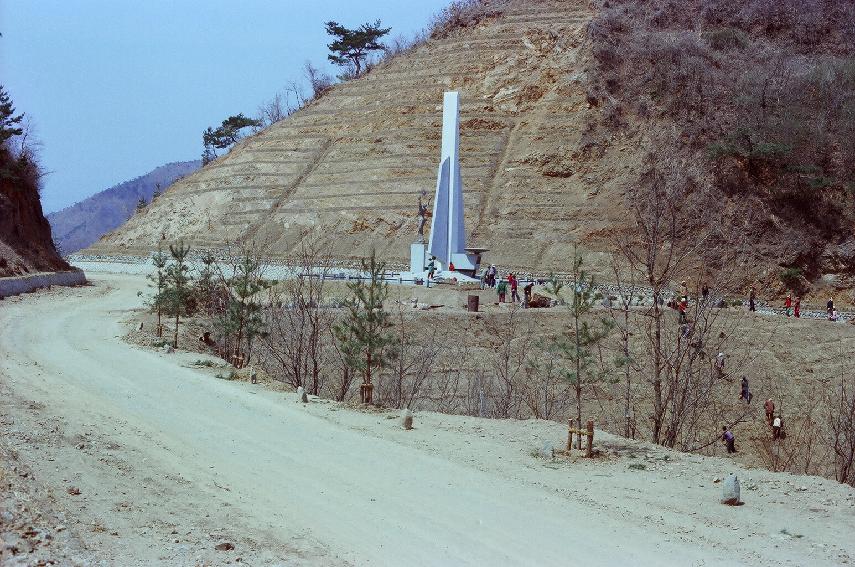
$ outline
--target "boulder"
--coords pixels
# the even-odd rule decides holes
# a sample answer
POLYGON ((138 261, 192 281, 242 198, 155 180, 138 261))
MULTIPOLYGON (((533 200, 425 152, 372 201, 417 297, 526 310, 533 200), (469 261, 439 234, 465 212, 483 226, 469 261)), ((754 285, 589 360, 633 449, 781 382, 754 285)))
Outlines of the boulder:
POLYGON ((538 455, 542 458, 546 459, 550 459, 554 458, 554 444, 550 441, 546 441, 538 452, 538 455))
POLYGON ((723 496, 722 503, 729 505, 738 505, 740 502, 740 487, 738 479, 734 474, 730 474, 724 481, 723 486, 723 496))
POLYGON ((302 386, 297 387, 297 396, 299 401, 303 403, 308 403, 308 397, 306 392, 302 386))
POLYGON ((413 415, 410 410, 405 408, 402 413, 401 418, 401 422, 402 426, 405 430, 409 430, 413 429, 413 415))
POLYGON ((552 300, 545 296, 535 293, 534 293, 529 303, 529 308, 547 308, 552 306, 552 300))

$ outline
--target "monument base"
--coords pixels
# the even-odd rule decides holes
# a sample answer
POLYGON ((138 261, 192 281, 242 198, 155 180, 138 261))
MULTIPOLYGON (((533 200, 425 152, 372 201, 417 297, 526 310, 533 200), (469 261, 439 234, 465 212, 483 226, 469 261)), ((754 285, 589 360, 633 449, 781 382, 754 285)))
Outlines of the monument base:
POLYGON ((410 266, 410 272, 414 274, 423 273, 427 268, 427 259, 426 244, 422 241, 411 243, 410 266))

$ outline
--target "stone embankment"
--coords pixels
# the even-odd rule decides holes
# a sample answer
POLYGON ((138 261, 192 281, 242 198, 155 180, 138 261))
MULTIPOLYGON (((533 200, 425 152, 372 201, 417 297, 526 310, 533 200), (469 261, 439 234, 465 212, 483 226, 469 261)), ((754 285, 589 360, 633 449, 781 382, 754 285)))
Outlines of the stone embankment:
POLYGON ((21 276, 0 278, 0 299, 7 297, 30 292, 42 288, 54 285, 67 286, 75 286, 85 284, 87 280, 85 274, 82 270, 76 269, 76 270, 60 272, 45 272, 21 276))

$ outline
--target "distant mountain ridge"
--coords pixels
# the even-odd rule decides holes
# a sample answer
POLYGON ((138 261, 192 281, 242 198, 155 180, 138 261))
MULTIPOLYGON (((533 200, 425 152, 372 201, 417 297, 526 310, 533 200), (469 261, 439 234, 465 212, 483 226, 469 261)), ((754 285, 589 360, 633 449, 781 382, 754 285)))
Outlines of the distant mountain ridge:
POLYGON ((131 217, 140 198, 150 202, 159 183, 161 192, 177 180, 201 168, 201 161, 189 161, 168 163, 134 179, 116 185, 62 210, 48 215, 54 240, 60 248, 63 254, 69 254, 90 246, 105 234, 119 227, 131 217))

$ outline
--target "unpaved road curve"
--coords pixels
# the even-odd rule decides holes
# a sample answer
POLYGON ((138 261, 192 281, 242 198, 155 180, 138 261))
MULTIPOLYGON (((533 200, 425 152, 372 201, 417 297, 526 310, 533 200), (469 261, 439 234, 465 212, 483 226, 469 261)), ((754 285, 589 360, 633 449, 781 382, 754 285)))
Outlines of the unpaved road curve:
POLYGON ((624 443, 649 458, 646 470, 629 470, 627 459, 547 463, 528 454, 546 439, 561 442, 561 425, 541 422, 505 422, 419 413, 416 431, 404 432, 386 415, 355 412, 331 403, 296 404, 293 397, 244 383, 227 382, 182 365, 199 356, 153 352, 123 343, 125 311, 140 306, 145 281, 133 276, 96 276, 94 287, 55 290, 0 303, 0 377, 4 382, 0 410, 16 423, 10 434, 35 469, 64 498, 82 533, 110 565, 166 565, 223 564, 238 557, 249 564, 326 565, 621 565, 836 564, 852 554, 853 502, 851 490, 826 481, 753 472, 758 491, 745 494, 749 504, 735 509, 718 505, 719 485, 710 484, 713 476, 735 469, 723 460, 674 455, 664 462, 661 450, 624 443), (811 491, 782 496, 791 481, 808 485, 811 491), (233 551, 215 551, 215 544, 228 540, 237 546, 233 551), (79 497, 64 494, 70 484, 81 489, 79 497))

